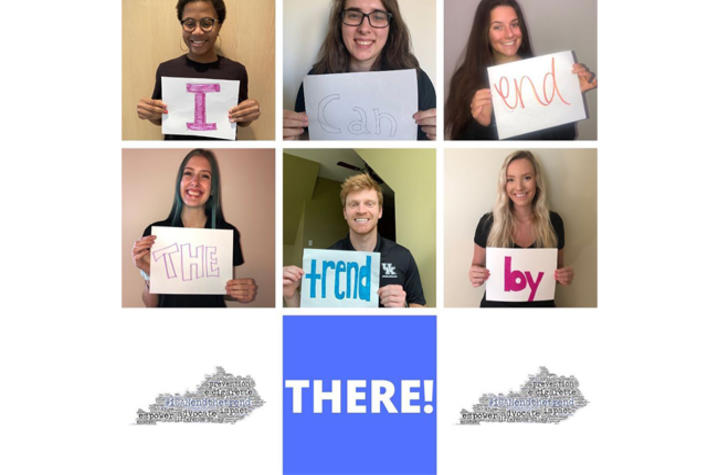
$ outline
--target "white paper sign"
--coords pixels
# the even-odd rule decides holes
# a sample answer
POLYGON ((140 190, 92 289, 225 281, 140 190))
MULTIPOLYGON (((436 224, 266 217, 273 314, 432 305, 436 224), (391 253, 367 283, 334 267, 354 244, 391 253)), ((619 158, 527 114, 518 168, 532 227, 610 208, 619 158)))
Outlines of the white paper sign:
POLYGON ((201 79, 191 78, 162 77, 162 99, 167 105, 168 114, 162 114, 162 133, 167 134, 202 136, 232 140, 236 139, 236 123, 229 122, 228 113, 229 109, 237 105, 239 90, 239 81, 234 80, 201 79))
POLYGON ((562 124, 578 121, 587 117, 578 77, 572 70, 574 59, 570 51, 556 53, 508 63, 487 68, 491 92, 492 103, 497 125, 499 139, 506 138, 562 124))
POLYGON ((157 237, 150 254, 150 294, 226 294, 225 284, 233 277, 233 230, 219 229, 189 228, 153 226, 150 232, 157 237))
POLYGON ((380 253, 372 252, 304 249, 303 264, 304 275, 302 279, 300 307, 378 307, 378 300, 380 253))
POLYGON ((309 120, 309 138, 321 140, 417 140, 417 126, 412 116, 418 111, 417 74, 415 70, 396 70, 335 74, 309 75, 304 78, 304 93, 306 110, 309 120))
POLYGON ((486 299, 492 301, 515 302, 544 301, 554 299, 555 291, 555 285, 554 272, 557 267, 557 248, 525 249, 501 248, 487 247, 486 252, 486 268, 490 271, 490 276, 486 281, 486 299))

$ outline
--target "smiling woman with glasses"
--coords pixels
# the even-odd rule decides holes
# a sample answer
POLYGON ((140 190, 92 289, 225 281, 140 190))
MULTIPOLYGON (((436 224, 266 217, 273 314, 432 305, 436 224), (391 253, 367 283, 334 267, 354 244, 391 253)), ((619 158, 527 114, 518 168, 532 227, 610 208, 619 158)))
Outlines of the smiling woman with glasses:
MULTIPOLYGON (((236 105, 228 110, 228 120, 244 128, 260 117, 259 103, 254 99, 248 99, 248 79, 246 68, 241 64, 218 54, 215 47, 226 13, 226 8, 223 0, 179 0, 176 6, 177 16, 181 26, 182 42, 187 48, 187 53, 177 58, 161 63, 157 69, 154 90, 151 98, 141 98, 137 106, 138 117, 159 126, 162 122, 162 115, 171 113, 162 99, 161 77, 201 78, 231 80, 238 80, 240 85, 236 105)), ((183 135, 165 135, 165 140, 207 140, 207 137, 194 137, 183 135)))
MULTIPOLYGON (((397 0, 334 0, 329 20, 329 28, 319 53, 319 58, 308 74, 320 74, 408 69, 415 69, 417 73, 418 99, 419 110, 413 116, 417 126, 417 138, 434 140, 436 132, 436 99, 434 87, 426 73, 420 69, 418 60, 410 50, 410 37, 408 29, 401 16, 397 0)), ((305 111, 303 84, 298 91, 294 111, 284 110, 283 129, 283 136, 285 140, 304 138, 308 121, 305 111)))

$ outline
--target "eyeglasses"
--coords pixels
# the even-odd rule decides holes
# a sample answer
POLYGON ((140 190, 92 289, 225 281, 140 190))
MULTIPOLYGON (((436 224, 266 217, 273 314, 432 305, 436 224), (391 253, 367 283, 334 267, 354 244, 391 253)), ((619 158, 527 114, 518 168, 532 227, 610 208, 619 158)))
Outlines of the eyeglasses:
POLYGON ((391 13, 381 10, 375 10, 369 13, 364 13, 357 9, 347 9, 342 11, 342 19, 344 24, 350 26, 360 26, 362 23, 365 17, 367 17, 371 27, 378 28, 386 28, 389 24, 392 17, 391 13))
POLYGON ((208 33, 212 31, 215 25, 218 21, 217 19, 209 17, 203 17, 199 21, 193 18, 187 18, 181 21, 181 23, 185 31, 189 32, 193 32, 196 28, 198 23, 203 32, 208 33))

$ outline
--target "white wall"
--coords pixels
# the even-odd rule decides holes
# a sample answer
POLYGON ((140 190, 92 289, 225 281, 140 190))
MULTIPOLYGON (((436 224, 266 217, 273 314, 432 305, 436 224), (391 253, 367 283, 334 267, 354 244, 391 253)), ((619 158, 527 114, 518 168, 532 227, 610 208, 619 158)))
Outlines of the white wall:
MULTIPOLYGON (((283 108, 293 110, 297 93, 303 78, 315 62, 328 28, 328 20, 332 2, 328 0, 285 0, 283 6, 284 12, 283 81, 283 108)), ((438 93, 436 67, 436 0, 398 0, 401 13, 411 35, 413 52, 419 61, 421 68, 429 75, 438 93)))
MULTIPOLYGON (((533 149, 532 151, 541 163, 547 184, 550 209, 559 213, 563 219, 565 230, 564 264, 574 268, 574 282, 569 287, 557 286, 556 305, 564 307, 593 307, 597 305, 597 220, 596 149, 533 149)), ((468 279, 468 271, 473 255, 473 239, 476 226, 481 216, 492 209, 496 196, 499 170, 506 156, 516 149, 445 149, 445 199, 444 232, 445 272, 444 282, 446 307, 477 307, 483 295, 483 287, 476 289, 471 286, 468 279)))
MULTIPOLYGON (((599 77, 597 55, 597 0, 518 0, 524 14, 528 27, 534 53, 538 55, 568 50, 573 50, 578 61, 585 64, 599 77)), ((479 0, 444 0, 445 16, 444 77, 445 82, 444 101, 448 96, 448 88, 451 78, 463 55, 479 0)), ((589 118, 578 123, 578 140, 597 140, 597 89, 585 94, 589 118)))

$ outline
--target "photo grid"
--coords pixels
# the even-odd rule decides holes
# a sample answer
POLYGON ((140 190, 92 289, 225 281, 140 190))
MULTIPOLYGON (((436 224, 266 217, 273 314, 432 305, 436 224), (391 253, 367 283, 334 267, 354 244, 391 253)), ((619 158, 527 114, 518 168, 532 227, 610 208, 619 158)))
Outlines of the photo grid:
POLYGON ((594 383, 602 369, 595 357, 603 343, 591 337, 599 303, 599 175, 598 0, 122 0, 121 253, 120 305, 127 324, 148 336, 133 341, 133 358, 126 362, 127 448, 147 463, 142 472, 224 470, 238 463, 243 474, 470 474, 502 467, 502 473, 537 472, 536 462, 552 447, 562 447, 561 474, 591 455, 591 447, 581 442, 600 418, 594 383), (153 452, 193 446, 182 458, 158 460, 153 452))

